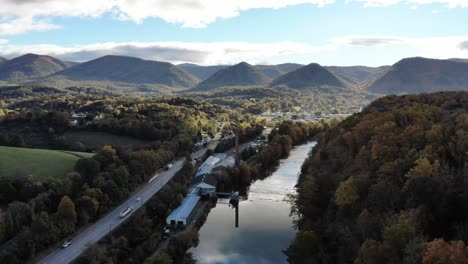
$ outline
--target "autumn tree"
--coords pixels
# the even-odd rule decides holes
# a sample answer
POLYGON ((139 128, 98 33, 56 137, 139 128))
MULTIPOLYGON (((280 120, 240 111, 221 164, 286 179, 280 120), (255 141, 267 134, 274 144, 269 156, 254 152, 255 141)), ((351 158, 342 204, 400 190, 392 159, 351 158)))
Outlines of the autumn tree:
POLYGON ((468 246, 465 246, 464 241, 453 241, 448 243, 442 239, 435 239, 429 243, 423 257, 422 264, 461 264, 468 263, 468 246))
POLYGON ((77 220, 77 215, 75 209, 75 205, 71 199, 67 196, 63 196, 58 206, 57 211, 59 215, 60 216, 67 221, 74 224, 77 220))

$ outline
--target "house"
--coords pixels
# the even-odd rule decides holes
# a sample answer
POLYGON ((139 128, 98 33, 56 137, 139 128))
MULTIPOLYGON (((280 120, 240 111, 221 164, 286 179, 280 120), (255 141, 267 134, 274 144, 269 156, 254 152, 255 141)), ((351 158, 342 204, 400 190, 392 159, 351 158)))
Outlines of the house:
POLYGON ((207 183, 203 182, 202 182, 195 186, 199 189, 200 195, 213 195, 216 191, 216 187, 207 183))
POLYGON ((184 198, 180 206, 173 211, 167 218, 166 220, 166 224, 172 227, 183 227, 187 225, 190 221, 193 214, 195 208, 200 200, 200 196, 196 195, 188 195, 188 196, 184 198))

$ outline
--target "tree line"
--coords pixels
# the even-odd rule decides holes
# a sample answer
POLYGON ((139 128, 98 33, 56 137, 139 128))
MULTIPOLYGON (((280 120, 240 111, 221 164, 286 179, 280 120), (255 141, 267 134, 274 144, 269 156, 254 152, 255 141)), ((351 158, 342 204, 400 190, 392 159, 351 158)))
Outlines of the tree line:
POLYGON ((361 112, 350 117, 320 136, 318 143, 303 166, 297 187, 298 193, 295 197, 292 213, 296 215, 298 231, 295 239, 286 252, 291 263, 403 263, 407 264, 464 263, 468 263, 468 180, 468 92, 443 92, 432 94, 389 96, 376 100, 361 112))

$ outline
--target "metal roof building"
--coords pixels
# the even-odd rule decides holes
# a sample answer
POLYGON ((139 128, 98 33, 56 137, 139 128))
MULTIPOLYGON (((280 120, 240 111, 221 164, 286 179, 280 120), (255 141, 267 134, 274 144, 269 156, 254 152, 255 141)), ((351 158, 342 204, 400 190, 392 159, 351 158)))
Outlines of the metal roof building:
POLYGON ((166 221, 167 225, 186 225, 190 220, 190 218, 194 209, 198 203, 200 199, 200 196, 194 195, 190 195, 186 197, 185 197, 182 202, 180 206, 173 211, 167 218, 166 221))

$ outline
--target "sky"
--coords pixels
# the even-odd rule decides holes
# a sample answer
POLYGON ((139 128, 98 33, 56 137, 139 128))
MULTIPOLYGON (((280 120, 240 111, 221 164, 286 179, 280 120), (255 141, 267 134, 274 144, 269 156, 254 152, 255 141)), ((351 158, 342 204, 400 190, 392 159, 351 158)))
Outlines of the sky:
POLYGON ((28 53, 50 55, 64 60, 82 62, 110 54, 132 56, 152 60, 168 61, 174 63, 194 63, 203 65, 234 64, 243 61, 253 64, 276 64, 290 62, 306 64, 314 62, 324 65, 350 66, 355 65, 377 66, 394 64, 402 58, 419 56, 439 59, 456 58, 468 58, 468 0, 137 0, 0 0, 0 56, 10 59, 28 53))

